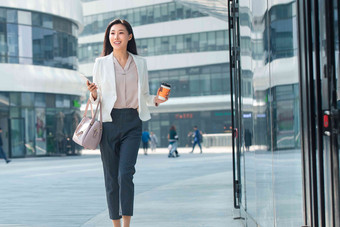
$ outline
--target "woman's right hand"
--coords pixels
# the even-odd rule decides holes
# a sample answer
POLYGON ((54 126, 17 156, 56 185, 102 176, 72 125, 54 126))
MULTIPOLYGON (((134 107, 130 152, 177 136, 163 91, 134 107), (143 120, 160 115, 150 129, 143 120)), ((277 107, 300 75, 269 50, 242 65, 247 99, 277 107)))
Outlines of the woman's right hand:
POLYGON ((95 83, 90 83, 90 81, 87 81, 87 87, 89 91, 90 91, 92 96, 94 99, 95 101, 97 97, 97 89, 98 89, 95 83))

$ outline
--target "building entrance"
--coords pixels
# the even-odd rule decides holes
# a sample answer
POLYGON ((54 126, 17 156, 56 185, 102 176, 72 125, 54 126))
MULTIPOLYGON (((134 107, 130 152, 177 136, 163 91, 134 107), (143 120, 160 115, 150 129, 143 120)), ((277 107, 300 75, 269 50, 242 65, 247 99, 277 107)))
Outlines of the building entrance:
POLYGON ((13 118, 9 119, 9 135, 10 153, 10 157, 23 157, 26 155, 25 142, 25 119, 23 118, 13 118))
POLYGON ((9 110, 0 108, 0 126, 2 130, 2 134, 1 135, 3 143, 2 147, 8 158, 9 156, 9 142, 8 137, 9 139, 9 133, 8 128, 9 130, 8 124, 8 120, 9 116, 8 111, 9 110))

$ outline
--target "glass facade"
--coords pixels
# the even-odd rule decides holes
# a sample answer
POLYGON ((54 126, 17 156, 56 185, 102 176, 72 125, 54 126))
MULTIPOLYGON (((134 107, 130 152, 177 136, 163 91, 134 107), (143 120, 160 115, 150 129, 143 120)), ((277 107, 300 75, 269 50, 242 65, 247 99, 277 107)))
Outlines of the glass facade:
POLYGON ((28 64, 41 65, 61 68, 72 69, 76 70, 78 66, 77 55, 77 25, 68 20, 58 17, 46 14, 5 8, 0 8, 0 63, 7 63, 28 64))
POLYGON ((220 133, 224 133, 223 125, 229 125, 231 122, 231 115, 230 110, 217 110, 215 111, 192 111, 184 112, 162 113, 155 113, 151 114, 151 120, 143 123, 143 127, 147 128, 158 136, 159 141, 158 144, 161 147, 167 147, 169 143, 167 137, 171 126, 174 125, 176 126, 176 130, 179 137, 178 144, 179 147, 192 147, 192 136, 188 134, 193 131, 193 126, 197 126, 203 134, 220 133))
POLYGON ((149 71, 149 85, 151 94, 156 94, 158 89, 160 85, 163 81, 171 84, 171 97, 183 97, 198 96, 230 94, 229 73, 229 64, 217 64, 215 65, 210 65, 193 67, 183 68, 169 70, 149 71))
MULTIPOLYGON (((171 84, 171 97, 175 98, 182 97, 204 96, 217 95, 225 95, 230 94, 229 64, 218 64, 214 65, 209 65, 168 70, 149 71, 149 86, 151 94, 156 94, 161 82, 165 81, 171 84)), ((193 130, 193 126, 197 125, 202 132, 207 133, 223 133, 223 125, 230 125, 230 110, 228 110, 221 108, 221 110, 209 111, 194 111, 184 112, 162 113, 160 114, 154 113, 148 122, 143 122, 143 126, 153 132, 160 137, 160 141, 159 146, 164 147, 168 147, 168 141, 167 137, 169 129, 172 125, 176 125, 177 132, 179 136, 179 146, 184 147, 191 146, 191 137, 186 136, 193 130)), ((197 105, 201 105, 199 102, 197 105)))
MULTIPOLYGON (((184 53, 188 53, 210 51, 224 51, 228 50, 228 39, 227 30, 223 30, 219 31, 213 31, 189 34, 182 35, 166 36, 158 37, 154 38, 136 39, 137 50, 138 54, 144 56, 150 56, 163 55, 184 53)), ((78 54, 79 62, 82 63, 92 62, 100 55, 102 48, 102 42, 97 43, 92 43, 79 45, 79 50, 78 54)))
POLYGON ((84 22, 85 26, 81 36, 91 35, 92 34, 103 33, 109 23, 116 18, 126 19, 132 26, 132 27, 141 25, 157 23, 169 21, 179 20, 193 18, 208 16, 208 14, 201 13, 195 9, 190 8, 174 2, 148 6, 109 12, 97 14, 84 17, 84 22))
POLYGON ((80 147, 75 145, 70 139, 76 127, 80 121, 79 100, 79 96, 53 94, 14 92, 8 93, 4 92, 0 92, 1 101, 0 110, 0 122, 6 138, 3 138, 4 144, 4 150, 12 157, 35 156, 42 155, 56 155, 76 152, 80 147))
POLYGON ((241 59, 240 96, 240 109, 245 109, 249 104, 245 100, 251 93, 252 103, 252 111, 249 115, 242 112, 240 116, 235 116, 241 125, 240 134, 241 153, 240 158, 241 186, 241 209, 247 212, 247 221, 255 220, 258 226, 303 226, 302 173, 300 119, 299 84, 297 45, 298 40, 297 33, 296 2, 292 1, 280 4, 280 1, 268 0, 261 0, 253 4, 245 0, 239 0, 240 22, 240 55, 241 59), (246 141, 252 141, 248 151, 246 141), (249 93, 249 82, 253 91, 249 93))

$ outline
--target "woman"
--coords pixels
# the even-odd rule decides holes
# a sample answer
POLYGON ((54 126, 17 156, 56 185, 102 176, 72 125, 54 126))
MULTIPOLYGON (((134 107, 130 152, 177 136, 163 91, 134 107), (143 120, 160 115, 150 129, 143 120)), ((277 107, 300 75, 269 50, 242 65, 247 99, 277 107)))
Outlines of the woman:
POLYGON ((117 19, 109 23, 106 29, 103 46, 103 51, 101 57, 97 58, 94 65, 93 74, 94 83, 87 82, 88 88, 91 93, 90 98, 93 104, 97 104, 101 99, 102 114, 103 118, 103 127, 102 138, 100 144, 100 148, 103 165, 105 183, 107 200, 110 218, 113 220, 114 227, 121 227, 120 219, 123 218, 123 226, 128 227, 133 213, 134 191, 133 176, 135 172, 135 166, 142 133, 142 121, 146 121, 151 118, 147 105, 153 105, 158 106, 162 101, 155 96, 149 95, 149 90, 148 73, 146 60, 141 57, 137 56, 136 45, 132 28, 128 21, 117 19))
POLYGON ((173 124, 170 128, 168 136, 169 144, 169 148, 170 148, 168 157, 170 158, 173 157, 179 157, 177 150, 177 146, 178 146, 177 142, 178 140, 178 136, 176 130, 176 128, 173 124), (175 156, 174 154, 175 152, 175 156))

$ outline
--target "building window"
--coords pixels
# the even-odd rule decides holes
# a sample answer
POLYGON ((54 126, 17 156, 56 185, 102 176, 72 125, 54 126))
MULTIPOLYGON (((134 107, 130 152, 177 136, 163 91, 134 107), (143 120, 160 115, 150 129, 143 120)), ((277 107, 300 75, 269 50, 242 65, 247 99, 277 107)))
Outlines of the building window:
POLYGON ((219 64, 217 65, 209 65, 203 66, 169 70, 151 71, 149 73, 149 85, 151 93, 156 93, 159 87, 161 82, 167 82, 171 84, 171 96, 174 97, 200 96, 211 95, 217 95, 226 94, 230 93, 229 78, 229 71, 223 69, 228 69, 229 65, 227 64, 219 64))
MULTIPOLYGON (((171 54, 186 53, 199 52, 217 50, 228 50, 228 46, 225 34, 226 34, 226 30, 220 31, 214 31, 182 35, 170 36, 157 37, 153 38, 137 39, 136 42, 138 54, 145 56, 150 56, 171 54)), ((93 62, 99 55, 101 51, 102 47, 102 42, 97 43, 93 43, 85 44, 79 46, 79 54, 78 58, 81 63, 93 62)))
POLYGON ((187 19, 191 18, 208 16, 208 14, 202 13, 198 11, 193 11, 189 8, 179 3, 169 2, 171 3, 166 3, 144 7, 135 8, 127 10, 122 10, 98 14, 84 17, 84 21, 85 25, 81 36, 84 36, 92 34, 103 33, 105 30, 108 23, 116 18, 119 18, 127 20, 133 26, 163 22, 183 19, 187 19))
POLYGON ((76 25, 65 19, 41 13, 14 10, 5 8, 0 8, 0 22, 5 22, 0 24, 0 63, 10 63, 31 64, 70 69, 77 69, 78 65, 77 59, 77 34, 76 30, 78 29, 76 25))

